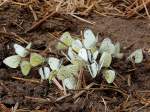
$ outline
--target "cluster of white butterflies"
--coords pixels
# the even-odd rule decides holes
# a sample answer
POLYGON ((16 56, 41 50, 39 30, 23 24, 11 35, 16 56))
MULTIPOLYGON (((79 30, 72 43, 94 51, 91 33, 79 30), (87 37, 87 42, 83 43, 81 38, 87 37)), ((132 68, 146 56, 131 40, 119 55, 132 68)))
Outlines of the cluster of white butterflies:
MULTIPOLYGON (((120 60, 123 56, 123 53, 120 53, 120 45, 119 43, 113 44, 111 40, 109 38, 105 38, 101 43, 98 43, 98 36, 96 37, 93 32, 89 29, 84 29, 83 41, 78 38, 72 38, 72 37, 69 32, 64 32, 60 38, 61 43, 59 41, 56 47, 57 49, 63 51, 67 51, 67 53, 62 52, 66 57, 67 60, 71 63, 67 65, 63 65, 63 59, 60 59, 53 57, 44 58, 44 57, 37 53, 33 53, 29 50, 31 47, 31 43, 28 44, 26 48, 23 47, 17 44, 14 44, 14 48, 16 53, 16 55, 11 56, 4 59, 3 62, 4 63, 11 68, 16 68, 20 66, 22 74, 26 76, 30 73, 31 68, 36 67, 41 65, 43 67, 40 67, 38 71, 40 75, 42 80, 47 79, 52 80, 56 75, 58 79, 62 80, 63 84, 69 89, 74 89, 76 88, 77 80, 78 82, 77 77, 78 73, 81 68, 87 68, 93 79, 94 78, 95 78, 100 71, 102 71, 101 72, 108 83, 112 83, 114 80, 116 75, 115 71, 110 69, 111 61, 112 63, 112 58, 120 58, 120 60), (44 64, 47 63, 48 65, 44 64)), ((136 63, 141 63, 143 59, 143 56, 142 49, 139 49, 135 51, 128 57, 128 61, 129 60, 136 63)))

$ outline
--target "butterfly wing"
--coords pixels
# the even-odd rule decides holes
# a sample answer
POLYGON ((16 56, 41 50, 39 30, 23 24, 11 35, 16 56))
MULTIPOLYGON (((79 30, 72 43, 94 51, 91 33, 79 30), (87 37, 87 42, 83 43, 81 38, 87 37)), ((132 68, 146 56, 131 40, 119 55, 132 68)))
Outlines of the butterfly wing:
POLYGON ((59 59, 52 57, 51 56, 48 60, 48 64, 49 64, 51 69, 54 70, 58 70, 59 69, 61 65, 61 61, 59 59))
POLYGON ((79 70, 79 67, 77 65, 69 64, 71 65, 62 66, 59 70, 57 76, 60 80, 64 80, 65 79, 73 76, 77 74, 79 70))
POLYGON ((101 56, 99 63, 102 67, 109 67, 112 61, 112 57, 111 54, 107 52, 103 52, 103 54, 101 56))
POLYGON ((69 89, 75 89, 77 84, 77 79, 76 81, 75 77, 71 77, 67 78, 63 80, 63 84, 69 89))
POLYGON ((86 49, 90 49, 95 46, 97 41, 95 36, 93 32, 91 32, 93 31, 89 29, 85 29, 84 32, 84 38, 83 43, 86 49))
POLYGON ((78 51, 83 47, 81 41, 77 39, 78 40, 74 40, 72 43, 72 49, 76 51, 76 52, 80 52, 78 51))
POLYGON ((50 68, 48 67, 43 67, 42 69, 42 66, 39 70, 39 75, 40 73, 41 79, 45 80, 43 79, 48 79, 50 75, 50 68))
POLYGON ((26 76, 29 74, 29 73, 31 69, 31 65, 30 62, 26 61, 22 61, 20 65, 21 71, 25 77, 26 76))
POLYGON ((85 61, 88 62, 88 56, 87 52, 85 48, 83 48, 79 50, 78 56, 85 61))
POLYGON ((143 54, 142 49, 138 49, 136 50, 132 53, 131 54, 128 58, 131 62, 132 61, 134 57, 135 64, 136 63, 141 63, 143 59, 143 54))
POLYGON ((22 58, 18 55, 14 55, 9 57, 8 57, 3 60, 3 63, 10 67, 11 68, 17 68, 19 66, 21 59, 22 58))
POLYGON ((111 70, 104 70, 103 73, 104 78, 106 79, 107 83, 113 83, 113 82, 115 78, 115 71, 111 70))
POLYGON ((56 48, 59 50, 61 50, 61 49, 66 49, 67 48, 67 46, 71 46, 72 42, 75 40, 71 36, 69 32, 66 32, 62 34, 62 36, 60 37, 60 41, 63 42, 63 43, 60 43, 60 42, 57 44, 56 48), (67 45, 67 46, 64 46, 67 45), (63 44, 63 43, 65 43, 63 44), (64 45, 64 44, 66 44, 64 45))
POLYGON ((14 43, 14 47, 16 54, 17 54, 22 57, 26 57, 29 53, 26 49, 27 48, 22 47, 21 45, 15 44, 14 43))
POLYGON ((107 52, 111 54, 113 54, 115 52, 115 48, 114 44, 112 44, 111 40, 109 38, 105 38, 102 42, 100 46, 99 52, 102 54, 103 52, 107 52))
POLYGON ((93 79, 94 78, 95 78, 98 72, 98 64, 95 62, 90 65, 88 65, 88 68, 93 79))
POLYGON ((44 58, 39 54, 35 53, 31 53, 30 58, 30 62, 31 66, 35 67, 41 65, 43 62, 44 64, 44 58))

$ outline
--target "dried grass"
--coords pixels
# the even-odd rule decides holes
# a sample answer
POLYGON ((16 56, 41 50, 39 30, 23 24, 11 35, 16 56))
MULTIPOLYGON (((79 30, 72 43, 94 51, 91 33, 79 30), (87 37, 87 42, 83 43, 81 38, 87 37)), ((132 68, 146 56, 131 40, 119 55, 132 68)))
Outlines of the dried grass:
MULTIPOLYGON (((127 17, 125 18, 138 17, 136 18, 142 17, 146 18, 146 17, 150 18, 150 13, 149 15, 150 9, 150 0, 45 0, 41 1, 37 0, 1 0, 0 2, 0 6, 4 5, 6 3, 11 2, 12 4, 24 6, 28 6, 32 11, 33 14, 34 12, 34 8, 32 7, 36 7, 40 8, 40 12, 35 12, 38 14, 46 14, 46 12, 50 12, 54 11, 60 14, 74 14, 80 16, 87 16, 92 12, 93 12, 102 16, 110 16, 108 15, 116 16, 127 17)), ((34 13, 34 17, 36 17, 36 16, 34 13)), ((35 18, 35 19, 36 20, 38 18, 35 18)))

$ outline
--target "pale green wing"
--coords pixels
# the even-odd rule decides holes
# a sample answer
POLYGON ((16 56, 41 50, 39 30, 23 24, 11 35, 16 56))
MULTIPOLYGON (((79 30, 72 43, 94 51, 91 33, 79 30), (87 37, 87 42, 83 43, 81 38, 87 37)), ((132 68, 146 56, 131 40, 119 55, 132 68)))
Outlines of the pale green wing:
POLYGON ((78 66, 79 69, 85 67, 86 67, 87 63, 78 57, 74 58, 74 60, 72 62, 72 64, 78 66))
POLYGON ((31 65, 30 62, 26 61, 22 61, 20 65, 21 71, 24 76, 27 76, 29 73, 31 69, 31 65))
POLYGON ((131 54, 128 58, 131 62, 132 61, 134 57, 135 64, 136 63, 141 63, 143 60, 143 54, 142 49, 138 49, 136 50, 132 53, 131 54))
POLYGON ((112 44, 111 40, 109 38, 105 38, 102 42, 100 46, 99 52, 102 54, 103 52, 107 52, 111 54, 113 54, 115 52, 115 48, 114 44, 112 44))
POLYGON ((75 65, 69 64, 71 65, 62 66, 59 70, 57 76, 59 79, 63 80, 70 77, 75 75, 78 74, 79 69, 77 65, 75 65))
POLYGON ((120 59, 123 58, 123 53, 120 53, 120 43, 118 41, 115 45, 115 51, 113 55, 115 57, 120 59))
POLYGON ((106 52, 104 52, 101 56, 99 63, 102 67, 109 67, 112 61, 112 57, 110 53, 106 52))
POLYGON ((18 55, 14 55, 9 57, 8 57, 3 60, 3 63, 10 67, 11 68, 17 68, 19 66, 21 59, 22 58, 18 55))
POLYGON ((67 78, 63 80, 63 84, 69 89, 76 89, 77 81, 78 80, 74 78, 76 77, 71 77, 67 78))
POLYGON ((14 48, 16 53, 17 54, 22 57, 26 57, 29 53, 29 51, 25 48, 18 44, 14 44, 14 48))
POLYGON ((40 65, 44 63, 44 57, 43 57, 39 54, 35 53, 31 53, 30 58, 30 62, 31 66, 35 67, 40 65))
POLYGON ((91 32, 93 31, 89 29, 85 29, 84 32, 84 38, 83 42, 84 46, 86 49, 90 49, 95 46, 96 46, 96 42, 97 42, 96 38, 93 32, 91 32))
POLYGON ((67 46, 71 46, 72 43, 74 40, 71 36, 69 32, 66 32, 62 34, 62 36, 60 37, 60 40, 61 42, 58 42, 58 44, 56 45, 56 47, 58 50, 65 49, 67 48, 67 46), (61 43, 62 41, 64 44, 61 43), (67 45, 67 46, 64 46, 67 45), (65 44, 65 45, 64 44, 65 44))
POLYGON ((104 70, 103 73, 104 78, 106 79, 107 83, 113 83, 113 82, 115 79, 115 71, 111 70, 104 70))

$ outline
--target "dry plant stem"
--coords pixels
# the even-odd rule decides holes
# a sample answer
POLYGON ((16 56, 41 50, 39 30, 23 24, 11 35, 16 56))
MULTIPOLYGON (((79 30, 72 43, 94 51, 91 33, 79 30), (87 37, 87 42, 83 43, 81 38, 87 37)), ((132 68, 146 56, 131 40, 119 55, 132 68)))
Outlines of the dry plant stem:
POLYGON ((107 112, 108 108, 107 109, 107 104, 103 97, 101 96, 103 102, 105 107, 105 112, 107 112))
MULTIPOLYGON (((144 5, 142 4, 138 6, 128 12, 126 13, 128 13, 127 16, 129 18, 135 15, 137 11, 138 12, 141 11, 144 7, 144 5)), ((149 0, 145 2, 145 5, 149 5, 150 1, 150 0, 149 0)))
POLYGON ((64 90, 63 86, 58 82, 56 78, 53 78, 52 80, 57 87, 62 91, 64 90))
POLYGON ((84 19, 80 17, 73 14, 69 14, 72 16, 78 19, 83 22, 85 22, 89 24, 93 24, 92 25, 96 23, 94 22, 92 22, 84 19))
POLYGON ((148 10, 144 1, 145 0, 142 0, 143 4, 144 7, 147 15, 150 20, 150 16, 148 10))
POLYGON ((33 102, 44 103, 49 103, 53 101, 50 101, 50 99, 39 98, 27 96, 25 96, 25 98, 33 101, 33 102))
POLYGON ((13 79, 22 81, 34 83, 40 84, 40 81, 39 80, 27 79, 17 77, 13 76, 14 77, 10 77, 13 79))
POLYGON ((33 15, 35 21, 39 20, 38 19, 36 14, 31 5, 29 5, 29 7, 33 15))
POLYGON ((57 13, 54 11, 52 12, 46 16, 42 19, 37 22, 32 26, 31 25, 31 29, 30 27, 26 32, 26 33, 36 29, 38 27, 45 21, 50 17, 55 16, 53 15, 57 13))
MULTIPOLYGON (((73 99, 76 99, 83 94, 86 90, 83 90, 73 96, 73 99)), ((93 83, 90 83, 87 87, 86 85, 85 89, 88 89, 95 85, 95 83, 91 82, 93 83)))
POLYGON ((66 98, 70 96, 71 96, 70 92, 69 94, 67 94, 58 98, 57 98, 55 102, 57 102, 61 101, 66 98))
POLYGON ((0 2, 0 6, 4 5, 6 3, 10 1, 8 0, 4 0, 1 4, 0 2))
POLYGON ((16 40, 22 43, 24 43, 28 44, 30 42, 28 42, 18 35, 16 33, 12 32, 1 32, 0 30, 0 34, 9 35, 8 38, 16 40), (16 38, 15 39, 15 37, 16 37, 16 38))

